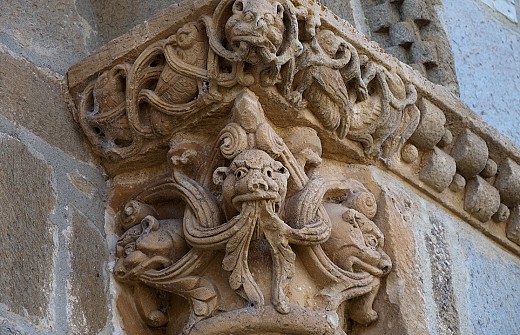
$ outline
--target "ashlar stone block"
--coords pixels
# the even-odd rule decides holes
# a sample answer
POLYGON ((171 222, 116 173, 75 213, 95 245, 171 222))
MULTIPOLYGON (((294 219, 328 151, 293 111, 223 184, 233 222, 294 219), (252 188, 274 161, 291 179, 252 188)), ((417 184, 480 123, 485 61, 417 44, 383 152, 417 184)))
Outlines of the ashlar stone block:
POLYGON ((7 305, 11 312, 27 318, 35 325, 49 324, 51 318, 50 305, 54 272, 53 257, 55 250, 53 238, 53 226, 48 217, 55 206, 56 196, 51 184, 53 176, 51 167, 33 154, 29 148, 19 141, 6 135, 0 134, 0 208, 2 224, 0 226, 0 261, 2 269, 0 276, 0 303, 7 305))

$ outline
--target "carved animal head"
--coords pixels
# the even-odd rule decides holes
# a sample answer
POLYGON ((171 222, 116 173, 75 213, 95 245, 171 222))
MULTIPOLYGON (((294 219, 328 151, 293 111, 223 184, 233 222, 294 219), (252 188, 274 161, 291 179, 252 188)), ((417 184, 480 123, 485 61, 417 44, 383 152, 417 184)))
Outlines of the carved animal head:
POLYGON ((384 236, 376 224, 360 212, 340 204, 329 203, 325 205, 332 222, 332 230, 330 239, 322 245, 324 250, 338 266, 348 271, 355 272, 363 271, 371 274, 377 277, 381 277, 387 274, 391 270, 392 264, 388 255, 383 251, 384 241, 384 236))
POLYGON ((234 158, 229 167, 220 167, 215 170, 213 177, 215 184, 221 186, 224 199, 227 211, 240 211, 242 207, 242 203, 263 200, 271 201, 275 212, 279 212, 286 195, 287 185, 287 180, 289 176, 288 170, 279 162, 270 157, 266 152, 259 150, 253 149, 243 151, 234 158))
POLYGON ((284 7, 280 2, 273 0, 236 0, 232 7, 232 14, 226 23, 225 27, 226 37, 232 49, 238 50, 240 45, 245 43, 249 48, 249 53, 246 57, 246 61, 253 64, 258 64, 261 60, 265 63, 272 61, 276 56, 276 54, 282 43, 285 30, 283 19, 284 13, 284 7))

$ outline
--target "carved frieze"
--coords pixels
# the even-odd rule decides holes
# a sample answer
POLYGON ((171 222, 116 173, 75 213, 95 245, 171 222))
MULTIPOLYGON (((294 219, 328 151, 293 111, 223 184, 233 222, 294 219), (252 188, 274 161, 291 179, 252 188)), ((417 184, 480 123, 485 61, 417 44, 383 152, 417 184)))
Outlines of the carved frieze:
POLYGON ((126 321, 136 333, 167 334, 346 334, 353 324, 370 324, 378 318, 373 303, 382 281, 392 268, 392 262, 384 250, 384 235, 377 223, 386 219, 378 214, 376 192, 354 178, 331 174, 320 168, 324 159, 347 163, 372 164, 399 175, 432 196, 509 249, 520 254, 517 238, 518 215, 508 215, 518 203, 518 163, 488 149, 489 141, 467 127, 453 127, 454 115, 447 106, 426 91, 423 79, 392 59, 382 62, 382 54, 345 27, 315 3, 292 0, 223 0, 194 5, 190 13, 172 22, 167 34, 159 34, 124 57, 114 57, 96 70, 72 69, 68 78, 75 105, 75 118, 112 178, 142 170, 141 180, 127 190, 113 190, 112 208, 116 211, 117 246, 114 276, 122 285, 126 321))

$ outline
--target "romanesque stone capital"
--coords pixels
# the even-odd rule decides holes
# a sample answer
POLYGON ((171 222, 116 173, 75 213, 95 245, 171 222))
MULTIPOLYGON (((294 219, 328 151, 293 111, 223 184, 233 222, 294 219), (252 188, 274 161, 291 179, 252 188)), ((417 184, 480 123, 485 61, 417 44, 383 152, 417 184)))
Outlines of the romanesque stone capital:
POLYGON ((114 275, 121 284, 120 309, 130 334, 155 333, 158 329, 173 334, 344 334, 350 326, 374 323, 379 315, 372 307, 381 283, 394 265, 384 248, 385 237, 379 225, 393 225, 396 208, 378 212, 378 204, 384 197, 380 189, 354 173, 351 164, 371 165, 403 178, 513 252, 520 255, 517 234, 505 232, 510 210, 518 206, 518 154, 505 146, 447 90, 427 82, 420 74, 388 55, 314 2, 291 0, 218 0, 202 2, 192 1, 170 9, 148 23, 146 35, 138 29, 106 46, 103 50, 71 69, 68 75, 69 89, 75 102, 74 117, 114 182, 109 206, 116 212, 115 229, 119 234, 114 275))

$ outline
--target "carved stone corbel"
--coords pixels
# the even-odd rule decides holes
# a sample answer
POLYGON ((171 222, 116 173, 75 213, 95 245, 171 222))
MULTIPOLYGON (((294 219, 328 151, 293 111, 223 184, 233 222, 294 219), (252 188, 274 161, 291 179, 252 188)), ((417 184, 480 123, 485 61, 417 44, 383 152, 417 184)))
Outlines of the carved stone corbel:
MULTIPOLYGON (((101 65, 80 81, 80 69, 69 72, 69 88, 76 102, 75 118, 115 183, 110 204, 117 212, 117 234, 115 277, 128 305, 123 323, 132 324, 127 332, 158 334, 346 334, 351 323, 366 325, 378 320, 373 304, 382 282, 393 266, 384 248, 384 235, 379 226, 384 218, 378 215, 378 191, 349 176, 326 172, 329 165, 339 164, 347 169, 348 163, 371 164, 399 175, 437 199, 474 225, 483 225, 493 217, 496 221, 507 221, 510 207, 518 206, 516 179, 520 170, 514 160, 504 160, 497 175, 496 161, 501 157, 488 158, 486 141, 469 129, 449 131, 445 118, 456 113, 432 97, 423 80, 391 58, 387 58, 315 4, 293 0, 215 0, 191 6, 191 14, 183 16, 138 48, 101 65), (449 201, 457 195, 438 196, 465 190, 464 204, 449 201), (475 155, 485 147, 486 158, 475 155)), ((519 252, 515 233, 493 232, 487 234, 515 252, 519 252)))

